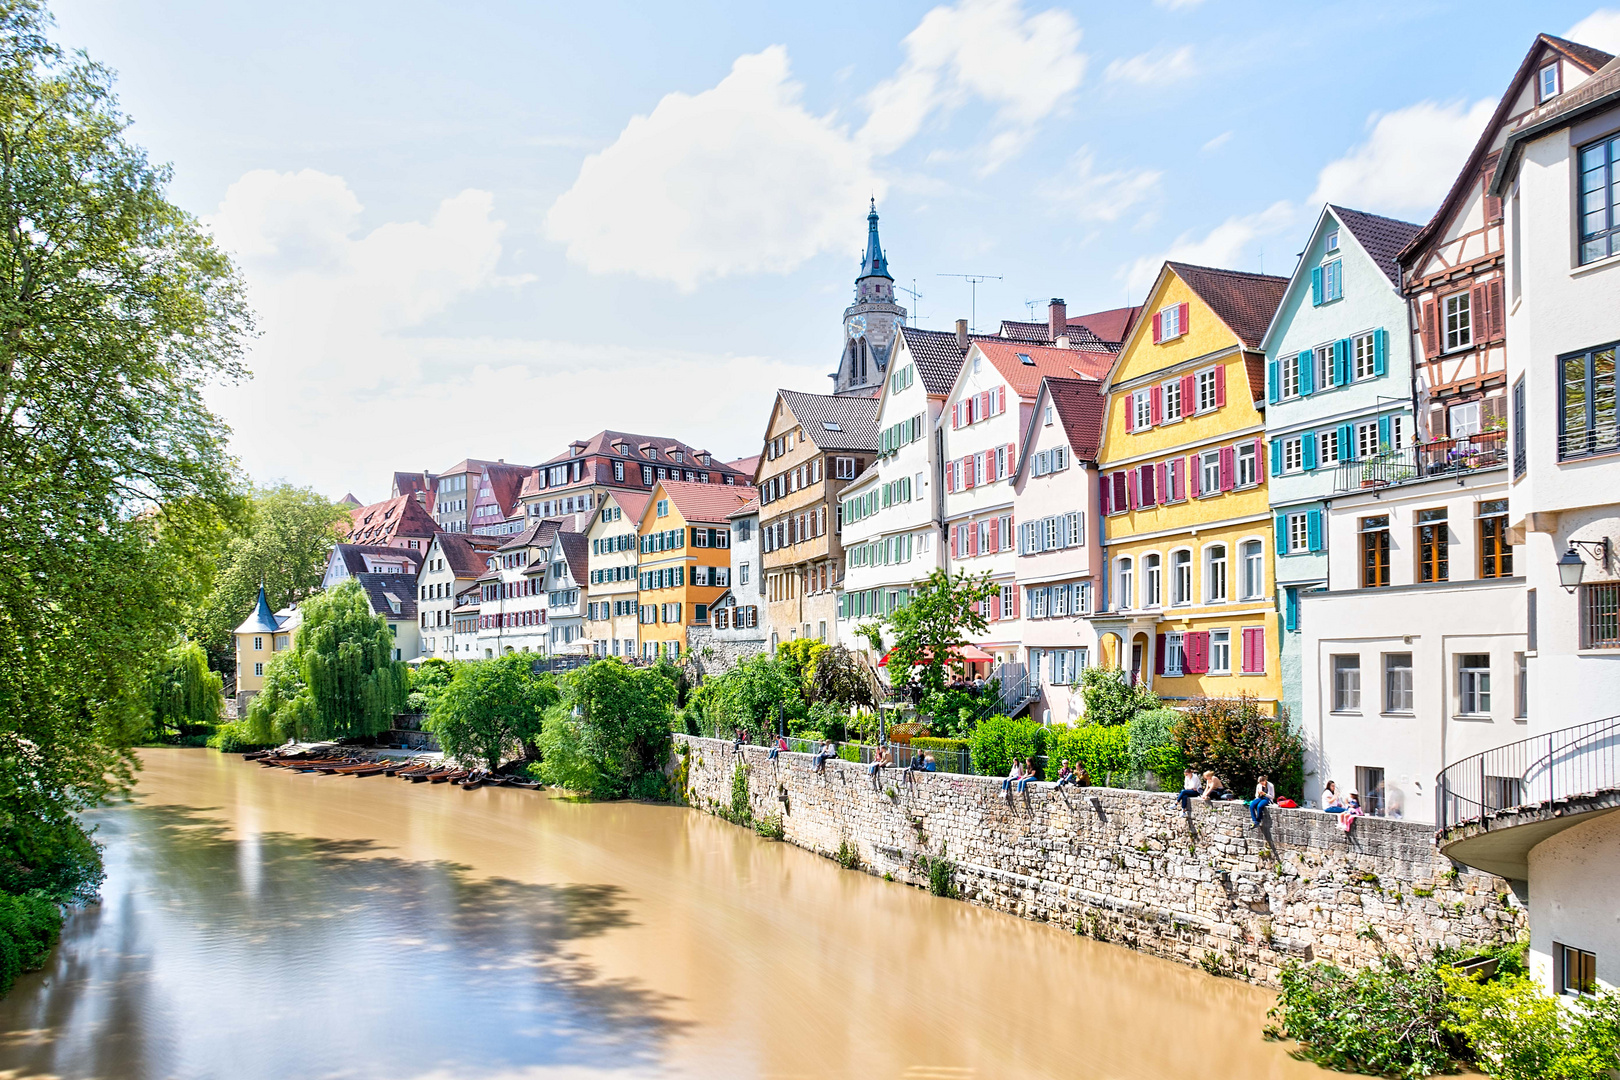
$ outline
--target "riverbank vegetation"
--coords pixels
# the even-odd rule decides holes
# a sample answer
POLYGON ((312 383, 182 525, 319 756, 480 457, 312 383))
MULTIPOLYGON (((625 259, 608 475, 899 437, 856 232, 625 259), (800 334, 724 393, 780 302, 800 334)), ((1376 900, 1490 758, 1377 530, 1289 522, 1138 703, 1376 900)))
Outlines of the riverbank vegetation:
POLYGON ((531 654, 513 653, 492 659, 451 665, 439 660, 435 663, 451 670, 447 683, 439 684, 444 672, 434 669, 420 680, 413 678, 412 696, 420 695, 430 707, 425 726, 437 739, 447 754, 464 763, 479 761, 492 772, 512 757, 530 757, 533 746, 541 734, 544 714, 561 700, 556 680, 550 673, 535 673, 531 654))
POLYGON ((602 658, 567 674, 561 681, 561 701, 546 714, 538 742, 541 755, 539 771, 542 780, 596 799, 630 798, 663 799, 669 797, 664 771, 671 757, 673 721, 678 701, 678 684, 668 667, 634 668, 615 658, 602 658))
POLYGON ((1454 964, 1461 957, 1444 954, 1421 964, 1405 965, 1392 956, 1352 974, 1325 962, 1291 962, 1281 974, 1282 994, 1271 1012, 1268 1036, 1299 1041, 1298 1056, 1336 1070, 1378 1076, 1423 1077, 1453 1072, 1468 1064, 1499 1080, 1606 1080, 1620 1064, 1620 995, 1610 990, 1560 1002, 1544 993, 1528 975, 1522 944, 1486 957, 1489 977, 1466 972, 1454 964))
POLYGON ((151 741, 182 745, 201 746, 214 731, 220 720, 224 706, 223 681, 218 672, 209 669, 207 654, 199 645, 188 641, 175 646, 166 653, 149 681, 148 690, 150 725, 147 735, 151 741))
MULTIPOLYGON (((148 730, 154 678, 211 574, 210 550, 241 519, 245 499, 226 444, 227 428, 203 403, 208 386, 243 376, 239 358, 252 326, 238 274, 201 225, 165 198, 170 174, 130 141, 108 70, 50 41, 50 16, 37 0, 17 0, 0 7, 0 225, 8 239, 0 249, 0 591, 0 710, 5 732, 0 760, 0 889, 51 904, 93 896, 102 875, 99 852, 78 822, 77 812, 129 789, 137 764, 132 748, 148 730)), ((50 919, 33 899, 20 901, 28 911, 7 921, 36 928, 8 934, 24 967, 55 934, 36 929, 50 919)))

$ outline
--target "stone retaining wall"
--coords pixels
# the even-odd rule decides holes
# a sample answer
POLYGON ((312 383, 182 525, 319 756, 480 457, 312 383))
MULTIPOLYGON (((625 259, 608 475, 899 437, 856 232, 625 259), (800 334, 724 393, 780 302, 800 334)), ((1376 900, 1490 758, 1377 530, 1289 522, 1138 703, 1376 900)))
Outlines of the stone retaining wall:
POLYGON ((712 813, 731 810, 735 769, 744 766, 752 817, 780 817, 787 842, 830 856, 852 847, 863 870, 926 888, 930 879, 918 857, 950 859, 959 898, 1257 983, 1275 986, 1281 966, 1290 958, 1323 959, 1348 967, 1361 966, 1387 948, 1404 959, 1426 957, 1438 946, 1486 946, 1516 938, 1526 927, 1525 912, 1504 880, 1453 864, 1437 852, 1429 826, 1361 817, 1347 836, 1334 816, 1313 811, 1270 808, 1263 831, 1254 829, 1242 803, 1196 804, 1189 820, 1169 794, 1099 788, 1055 790, 1051 784, 1032 785, 1024 795, 1003 794, 997 778, 887 771, 875 789, 863 765, 834 759, 817 775, 809 755, 786 753, 771 762, 765 749, 678 735, 689 802, 712 813))

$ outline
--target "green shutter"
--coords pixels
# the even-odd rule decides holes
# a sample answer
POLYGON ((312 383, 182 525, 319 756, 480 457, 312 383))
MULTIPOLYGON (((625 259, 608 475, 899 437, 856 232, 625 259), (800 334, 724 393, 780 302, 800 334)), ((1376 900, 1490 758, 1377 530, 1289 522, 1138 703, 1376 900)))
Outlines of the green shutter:
POLYGON ((1307 548, 1312 553, 1320 552, 1322 545, 1322 512, 1318 509, 1312 509, 1307 512, 1307 548))

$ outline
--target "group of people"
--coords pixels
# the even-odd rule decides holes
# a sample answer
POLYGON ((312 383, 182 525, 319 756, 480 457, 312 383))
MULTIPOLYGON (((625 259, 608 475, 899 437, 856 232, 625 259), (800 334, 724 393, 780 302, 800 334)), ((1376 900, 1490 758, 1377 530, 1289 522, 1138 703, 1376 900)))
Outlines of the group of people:
POLYGON ((1329 780, 1326 785, 1323 794, 1323 810, 1328 813, 1340 815, 1341 828, 1347 833, 1351 830, 1355 818, 1363 815, 1358 792, 1352 792, 1347 801, 1338 793, 1336 782, 1329 780))
MULTIPOLYGON (((1220 780, 1212 770, 1206 770, 1201 775, 1189 768, 1184 773, 1183 788, 1176 797, 1182 812, 1190 813, 1190 803, 1194 798, 1206 802, 1229 799, 1233 797, 1222 785, 1220 780)), ((1335 782, 1329 780, 1323 794, 1323 812, 1339 815, 1343 829, 1349 833, 1354 819, 1364 813, 1357 793, 1352 792, 1347 801, 1340 795, 1335 782)), ((1253 797, 1247 804, 1251 819, 1256 829, 1260 826, 1266 807, 1278 803, 1275 787, 1267 775, 1263 774, 1258 777, 1253 797)), ((1279 805, 1293 807, 1294 803, 1285 801, 1279 805)))
MULTIPOLYGON (((1030 782, 1040 780, 1034 757, 1028 757, 1021 762, 1015 759, 1001 787, 1002 792, 1024 792, 1030 782)), ((1054 788, 1061 789, 1068 786, 1089 787, 1091 782, 1084 763, 1079 761, 1073 768, 1066 759, 1062 759, 1054 788)))

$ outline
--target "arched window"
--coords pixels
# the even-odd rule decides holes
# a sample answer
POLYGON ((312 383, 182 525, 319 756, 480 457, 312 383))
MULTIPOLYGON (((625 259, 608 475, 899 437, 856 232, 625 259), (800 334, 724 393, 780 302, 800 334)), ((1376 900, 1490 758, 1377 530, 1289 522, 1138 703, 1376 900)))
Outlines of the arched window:
POLYGON ((857 343, 852 340, 849 344, 849 359, 848 364, 849 378, 849 382, 853 384, 859 381, 858 360, 858 352, 857 343))
POLYGON ((862 383, 867 382, 868 372, 868 346, 866 341, 863 337, 860 341, 860 371, 859 378, 862 383))
POLYGON ((1148 608, 1157 608, 1162 606, 1162 576, 1161 557, 1155 552, 1144 557, 1144 580, 1143 607, 1148 608))
POLYGON ((1117 610, 1128 610, 1134 607, 1134 595, 1133 562, 1130 557, 1122 557, 1116 562, 1117 610))
POLYGON ((1257 599, 1263 597, 1265 587, 1264 564, 1262 545, 1260 540, 1249 540, 1242 545, 1242 553, 1243 595, 1245 599, 1257 599))

